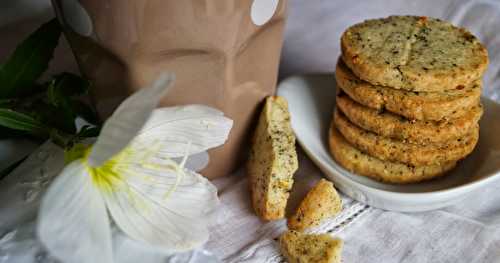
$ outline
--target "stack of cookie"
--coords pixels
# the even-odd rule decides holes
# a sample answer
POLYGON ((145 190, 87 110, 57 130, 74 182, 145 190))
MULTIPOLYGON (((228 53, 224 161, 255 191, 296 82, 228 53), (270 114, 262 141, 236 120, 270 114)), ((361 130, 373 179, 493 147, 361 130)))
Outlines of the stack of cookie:
POLYGON ((478 122, 483 112, 480 102, 481 86, 481 77, 487 67, 488 59, 486 48, 470 33, 441 20, 424 17, 408 16, 392 16, 387 18, 370 20, 354 25, 345 31, 341 39, 342 55, 337 64, 336 73, 338 92, 334 117, 330 131, 330 147, 332 155, 342 166, 356 173, 390 183, 410 183, 430 179, 443 174, 455 167, 457 162, 472 152, 480 136, 478 122))

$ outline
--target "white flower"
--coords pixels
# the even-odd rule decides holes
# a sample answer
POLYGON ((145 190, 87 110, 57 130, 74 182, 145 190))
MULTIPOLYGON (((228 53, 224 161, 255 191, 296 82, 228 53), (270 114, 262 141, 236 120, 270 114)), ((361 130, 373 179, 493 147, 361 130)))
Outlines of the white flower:
POLYGON ((207 106, 195 105, 155 109, 160 99, 173 84, 173 75, 163 75, 152 87, 143 89, 126 99, 104 125, 100 135, 93 146, 78 145, 68 152, 69 163, 51 185, 43 198, 39 212, 37 230, 39 238, 52 255, 64 262, 113 262, 109 214, 117 226, 128 236, 169 253, 190 250, 205 243, 208 238, 207 219, 218 203, 217 190, 206 178, 184 167, 188 155, 203 153, 208 149, 222 145, 227 138, 233 123, 220 112, 207 106), (170 158, 183 157, 179 164, 170 158))

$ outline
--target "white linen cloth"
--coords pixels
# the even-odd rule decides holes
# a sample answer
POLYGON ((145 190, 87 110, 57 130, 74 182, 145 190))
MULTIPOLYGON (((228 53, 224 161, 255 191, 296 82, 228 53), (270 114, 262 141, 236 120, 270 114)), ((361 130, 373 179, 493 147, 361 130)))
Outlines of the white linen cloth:
MULTIPOLYGON (((327 222, 313 231, 328 232, 345 240, 342 262, 500 262, 500 182, 493 184, 451 207, 435 211, 418 213, 402 213, 386 211, 369 207, 344 197, 344 210, 338 217, 327 222)), ((394 14, 411 14, 438 17, 468 28, 487 46, 490 57, 490 65, 484 79, 484 94, 500 103, 500 1, 435 0, 407 1, 392 0, 354 1, 313 1, 291 0, 280 71, 281 77, 308 72, 333 72, 340 51, 339 39, 342 32, 350 25, 368 18, 382 17, 394 14)), ((284 220, 268 223, 261 222, 252 212, 247 183, 243 169, 233 175, 215 180, 221 200, 221 206, 217 212, 215 225, 211 227, 211 238, 204 248, 213 253, 223 262, 281 262, 275 239, 286 227, 284 220)), ((10 232, 15 225, 21 222, 21 215, 34 215, 37 198, 25 193, 30 189, 24 188, 16 192, 11 186, 20 182, 13 179, 0 182, 0 234, 7 233, 0 240, 0 262, 5 262, 1 252, 20 232, 10 232)), ((321 172, 300 152, 300 169, 296 176, 291 208, 295 205, 313 184, 321 177, 321 172)), ((38 252, 19 262, 38 262, 45 255, 38 252)), ((19 37, 15 39, 5 39, 6 47, 12 47, 19 37)), ((12 160, 12 146, 1 152, 12 160)), ((0 59, 6 53, 0 49, 0 59)), ((69 61, 65 58, 58 60, 62 63, 69 61)), ((0 169, 6 163, 0 161, 0 169)), ((27 183, 21 187, 30 187, 27 183)))

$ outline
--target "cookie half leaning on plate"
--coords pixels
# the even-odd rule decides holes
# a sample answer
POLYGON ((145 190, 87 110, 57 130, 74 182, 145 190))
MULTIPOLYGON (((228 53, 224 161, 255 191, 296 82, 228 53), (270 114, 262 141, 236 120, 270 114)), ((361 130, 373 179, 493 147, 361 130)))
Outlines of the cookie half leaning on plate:
POLYGON ((295 136, 291 128, 290 117, 287 101, 283 98, 278 96, 271 96, 266 98, 264 106, 259 118, 256 130, 252 139, 252 143, 250 155, 247 165, 247 173, 249 177, 253 206, 256 213, 259 217, 265 220, 275 220, 284 218, 286 205, 293 182, 293 174, 298 168, 298 161, 295 146, 295 136))
POLYGON ((373 85, 355 76, 340 58, 337 64, 335 75, 338 88, 348 94, 350 98, 363 105, 378 110, 385 110, 405 117, 411 120, 438 121, 459 118, 466 114, 471 108, 479 104, 482 86, 480 80, 473 81, 470 85, 455 89, 438 92, 415 92, 396 89, 378 85, 373 85))
POLYGON ((482 76, 488 64, 488 57, 486 48, 467 30, 438 19, 414 16, 391 16, 387 18, 368 20, 350 27, 344 33, 341 38, 342 57, 347 66, 360 78, 374 84, 412 91, 440 92, 465 87, 482 76))

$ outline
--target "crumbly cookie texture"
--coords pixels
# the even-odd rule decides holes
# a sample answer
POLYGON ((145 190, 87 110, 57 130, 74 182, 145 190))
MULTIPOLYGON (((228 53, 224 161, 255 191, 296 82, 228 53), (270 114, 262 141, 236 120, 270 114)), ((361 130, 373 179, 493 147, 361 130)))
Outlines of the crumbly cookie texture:
POLYGON ((411 120, 438 121, 459 118, 463 116, 473 107, 479 104, 481 95, 482 85, 480 80, 473 81, 470 85, 457 89, 447 90, 440 92, 415 92, 395 89, 378 85, 373 85, 356 77, 340 58, 337 64, 335 75, 338 87, 351 98, 362 105, 379 110, 385 110, 405 117, 411 120))
POLYGON ((341 263, 341 254, 343 246, 343 241, 339 239, 336 239, 327 234, 320 234, 316 235, 310 234, 305 234, 292 230, 284 233, 279 240, 281 252, 286 259, 288 263, 341 263))
POLYGON ((363 22, 352 26, 345 31, 341 38, 342 57, 349 68, 359 77, 373 84, 413 91, 441 92, 439 91, 461 88, 467 86, 473 81, 480 78, 488 65, 488 56, 486 48, 466 29, 457 27, 447 22, 432 18, 413 16, 391 16, 387 18, 367 20, 363 22))
POLYGON ((366 130, 376 133, 378 135, 416 144, 443 143, 464 137, 471 133, 477 126, 477 124, 482 115, 483 110, 480 104, 473 107, 461 117, 456 119, 437 121, 413 121, 398 115, 389 112, 376 110, 362 105, 354 101, 344 94, 339 94, 336 99, 336 105, 352 123, 366 130))
POLYGON ((295 137, 291 127, 288 105, 284 98, 276 96, 266 98, 264 107, 260 115, 257 127, 252 140, 252 145, 249 159, 247 163, 247 171, 250 181, 253 207, 257 215, 265 220, 274 220, 284 218, 286 205, 293 182, 293 174, 298 168, 298 161, 295 146, 295 137))
POLYGON ((374 133, 366 131, 358 127, 349 121, 342 112, 337 109, 334 114, 334 123, 346 140, 357 148, 368 154, 384 161, 399 162, 415 166, 432 165, 439 165, 462 159, 467 155, 472 152, 478 140, 479 134, 479 125, 469 134, 464 137, 446 143, 422 145, 407 143, 380 136, 374 133))
POLYGON ((445 174, 456 166, 456 162, 452 161, 441 165, 415 166, 394 162, 383 161, 360 151, 349 143, 336 128, 333 121, 329 132, 329 140, 330 152, 334 159, 347 170, 383 182, 397 184, 405 184, 418 182, 432 179, 441 176, 445 174))
POLYGON ((293 230, 302 231, 310 227, 317 226, 324 220, 335 216, 342 210, 342 202, 337 192, 334 187, 333 183, 322 178, 307 194, 300 204, 296 211, 288 220, 288 228, 293 230))

